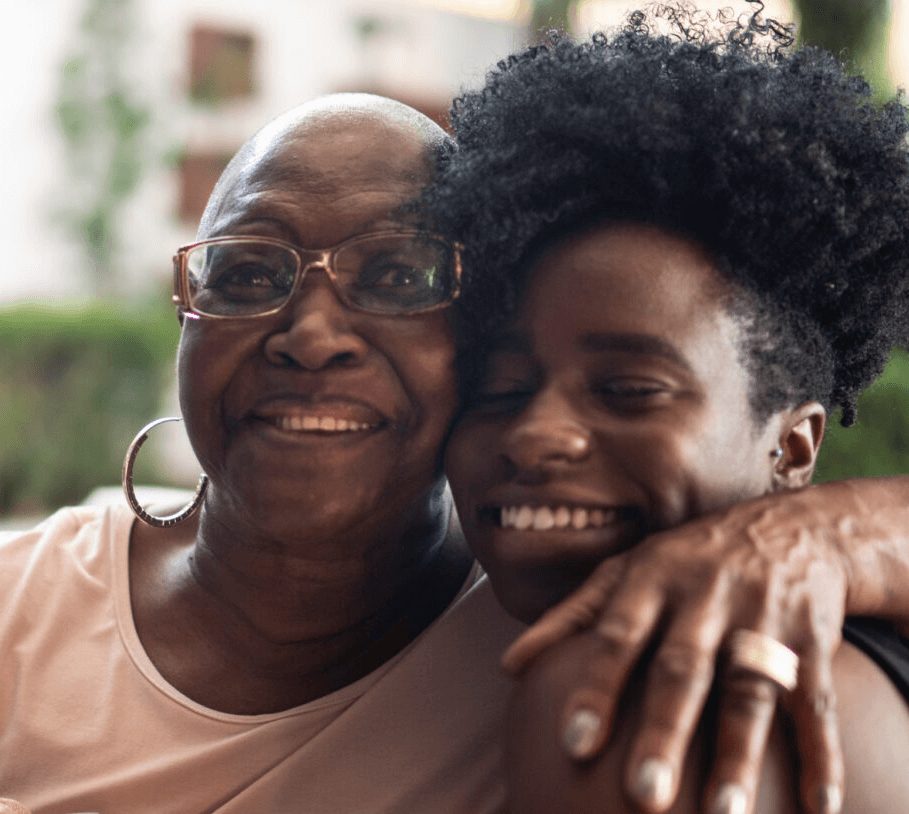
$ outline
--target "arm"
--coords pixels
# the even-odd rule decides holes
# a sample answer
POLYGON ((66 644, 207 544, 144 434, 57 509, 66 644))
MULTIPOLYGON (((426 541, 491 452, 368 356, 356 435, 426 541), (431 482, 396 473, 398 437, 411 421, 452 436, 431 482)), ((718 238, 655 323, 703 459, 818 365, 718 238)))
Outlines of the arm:
POLYGON ((846 615, 867 616, 890 620, 902 636, 909 637, 909 476, 896 476, 888 478, 868 478, 822 484, 804 490, 802 497, 806 501, 811 521, 820 532, 827 534, 832 545, 840 551, 847 570, 847 586, 846 615))
MULTIPOLYGON (((641 723, 641 686, 633 682, 624 694, 609 743, 598 757, 586 763, 573 762, 558 746, 559 711, 572 693, 572 672, 583 669, 598 646, 590 633, 572 637, 541 657, 518 683, 509 719, 507 765, 511 790, 510 814, 553 814, 557 812, 633 814, 638 810, 623 793, 624 757, 641 723)), ((834 684, 840 700, 847 788, 843 814, 896 814, 905 810, 905 800, 909 798, 909 775, 904 771, 909 757, 909 707, 880 669, 852 645, 844 644, 833 661, 834 684)), ((795 747, 785 721, 778 715, 772 726, 764 760, 753 793, 758 814, 792 814, 799 812, 795 747)), ((677 799, 668 810, 674 814, 698 814, 702 812, 731 814, 736 808, 709 808, 701 801, 704 772, 715 746, 712 736, 717 708, 712 697, 707 718, 698 729, 684 762, 677 799)), ((734 745, 720 743, 720 750, 734 745)))
MULTIPOLYGON (((572 740, 576 758, 595 755, 607 738, 620 693, 645 649, 656 645, 636 731, 628 746, 627 787, 646 811, 664 811, 675 794, 674 783, 662 797, 647 792, 636 779, 648 759, 658 756, 676 778, 705 701, 719 652, 727 635, 740 627, 762 630, 792 647, 801 657, 799 688, 786 700, 795 720, 800 753, 819 757, 806 764, 802 779, 803 799, 808 812, 824 811, 815 803, 822 787, 843 785, 831 664, 845 614, 868 615, 890 620, 904 633, 909 629, 909 476, 823 484, 737 504, 722 515, 706 517, 649 538, 628 553, 604 562, 579 591, 545 616, 519 640, 506 656, 506 666, 517 674, 542 651, 577 630, 591 628, 599 647, 572 680, 574 691, 565 696, 558 731, 564 733, 574 710, 593 710, 601 725, 572 740)), ((723 682, 720 704, 726 708, 719 737, 757 745, 749 750, 718 751, 712 767, 712 786, 730 783, 753 789, 776 698, 755 682, 723 682)))

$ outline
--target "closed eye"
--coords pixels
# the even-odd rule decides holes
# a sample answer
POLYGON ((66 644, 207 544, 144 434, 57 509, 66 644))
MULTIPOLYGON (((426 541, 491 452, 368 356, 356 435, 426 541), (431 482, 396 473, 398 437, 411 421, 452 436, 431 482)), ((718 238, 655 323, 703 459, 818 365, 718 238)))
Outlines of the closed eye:
POLYGON ((526 381, 515 381, 498 380, 490 385, 482 387, 470 394, 467 400, 467 410, 472 411, 501 414, 519 412, 532 399, 536 392, 534 387, 526 381))
POLYGON ((612 408, 624 411, 642 411, 660 406, 670 395, 670 388, 665 384, 656 380, 631 377, 619 377, 596 383, 593 387, 593 391, 599 400, 612 408))

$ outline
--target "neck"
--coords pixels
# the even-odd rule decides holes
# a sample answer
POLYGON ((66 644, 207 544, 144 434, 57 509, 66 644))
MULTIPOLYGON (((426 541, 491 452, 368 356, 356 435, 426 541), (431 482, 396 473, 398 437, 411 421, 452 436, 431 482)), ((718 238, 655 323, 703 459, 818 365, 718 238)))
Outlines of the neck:
POLYGON ((319 698, 366 675, 400 651, 444 610, 464 581, 472 561, 460 532, 449 528, 450 498, 429 498, 383 535, 334 541, 334 547, 320 546, 318 557, 299 543, 287 545, 266 537, 240 538, 210 513, 202 516, 193 538, 175 531, 134 530, 131 554, 131 590, 137 630, 153 662, 175 687, 205 706, 229 712, 253 714, 289 708, 319 698))

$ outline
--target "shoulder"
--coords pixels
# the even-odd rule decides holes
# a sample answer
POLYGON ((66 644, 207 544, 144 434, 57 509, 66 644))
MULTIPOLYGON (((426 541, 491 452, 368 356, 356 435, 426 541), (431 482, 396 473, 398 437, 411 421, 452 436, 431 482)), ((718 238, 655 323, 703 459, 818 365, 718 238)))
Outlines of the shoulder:
POLYGON ((50 516, 31 530, 0 535, 0 594, 0 620, 15 607, 25 608, 33 597, 39 604, 53 594, 83 586, 98 590, 103 582, 105 590, 110 580, 112 542, 121 540, 127 545, 132 516, 126 507, 76 507, 63 509, 50 516))
POLYGON ((847 643, 840 648, 834 665, 840 722, 847 776, 846 796, 844 814, 874 811, 879 814, 904 812, 909 794, 909 776, 904 769, 909 763, 909 704, 880 666, 857 648, 847 643))
MULTIPOLYGON (((626 802, 621 790, 625 755, 639 722, 640 675, 633 676, 620 705, 609 744, 599 759, 581 767, 567 759, 560 742, 561 714, 579 675, 583 674, 597 645, 593 637, 581 634, 559 645, 536 662, 519 684, 513 698, 508 731, 508 771, 517 801, 512 814, 570 811, 579 813, 609 810, 616 813, 638 811, 626 802)), ((909 704, 880 667, 851 643, 843 643, 835 658, 834 672, 845 759, 847 789, 844 814, 903 812, 909 792, 909 778, 903 769, 909 762, 909 704)), ((757 810, 769 814, 799 811, 797 788, 797 752, 790 725, 779 715, 766 755, 757 810)), ((708 724, 700 727, 687 761, 679 798, 671 809, 674 814, 701 812, 704 779, 716 729, 708 724)))

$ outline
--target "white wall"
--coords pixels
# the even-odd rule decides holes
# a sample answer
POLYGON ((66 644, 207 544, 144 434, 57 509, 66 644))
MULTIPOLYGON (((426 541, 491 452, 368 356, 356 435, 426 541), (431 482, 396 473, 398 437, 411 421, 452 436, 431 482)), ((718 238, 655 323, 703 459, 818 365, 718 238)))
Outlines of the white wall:
POLYGON ((71 0, 42 0, 42 2, 5 4, 0 49, 0 99, 4 108, 0 128, 0 243, 3 247, 3 261, 0 265, 0 301, 27 295, 37 298, 53 298, 71 295, 77 291, 76 278, 70 272, 77 262, 77 255, 59 230, 50 227, 50 218, 65 190, 54 183, 62 158, 59 141, 52 134, 58 64, 76 19, 75 9, 71 0))
MULTIPOLYGON (((308 98, 335 90, 384 87, 422 99, 448 100, 463 84, 480 82, 485 68, 520 44, 520 25, 453 13, 415 3, 357 0, 138 0, 137 33, 126 70, 137 80, 137 95, 151 107, 154 115, 145 135, 148 147, 142 183, 123 210, 119 224, 121 247, 116 264, 119 285, 127 290, 143 288, 151 278, 167 279, 172 250, 194 237, 194 226, 176 220, 178 174, 163 158, 182 149, 231 152, 266 121, 308 98), (192 105, 187 99, 188 33, 194 22, 251 32, 256 38, 256 97, 214 110, 192 105), (385 32, 372 38, 366 48, 357 34, 356 21, 364 16, 382 21, 385 32)), ((72 49, 85 0, 36 0, 28 3, 6 3, 0 39, 0 97, 4 102, 3 124, 0 128, 0 174, 4 199, 0 205, 0 232, 4 261, 0 267, 0 303, 20 299, 65 300, 86 291, 81 252, 53 216, 75 191, 67 185, 62 141, 54 125, 54 112, 61 62, 72 49)))
MULTIPOLYGON (((167 278, 172 249, 193 238, 194 228, 175 219, 178 175, 162 158, 183 148, 232 150, 267 120, 307 98, 339 89, 394 87, 417 98, 450 98, 461 86, 479 83, 487 66, 520 45, 522 25, 446 11, 433 1, 321 0, 138 0, 138 28, 128 67, 139 83, 139 93, 156 114, 147 132, 148 154, 142 184, 122 212, 119 235, 123 246, 116 264, 121 285, 140 290, 150 278, 167 278), (196 21, 249 31, 257 37, 257 97, 212 112, 189 104, 186 97, 189 29, 196 21), (356 33, 356 19, 365 17, 383 20, 385 31, 364 46, 356 33)), ((86 0, 35 0, 19 3, 6 0, 0 37, 0 95, 4 111, 0 128, 0 240, 4 257, 0 269, 0 303, 23 298, 64 301, 86 291, 82 254, 55 217, 76 193, 66 176, 62 143, 53 116, 62 59, 70 52, 86 0)), ((904 87, 909 83, 909 0, 893 0, 894 16, 889 53, 893 82, 904 87)), ((611 24, 618 13, 638 4, 631 0, 589 0, 582 27, 611 24)), ((788 5, 788 0, 773 0, 773 13, 788 5)))

